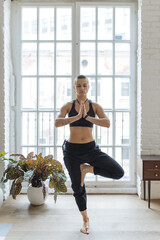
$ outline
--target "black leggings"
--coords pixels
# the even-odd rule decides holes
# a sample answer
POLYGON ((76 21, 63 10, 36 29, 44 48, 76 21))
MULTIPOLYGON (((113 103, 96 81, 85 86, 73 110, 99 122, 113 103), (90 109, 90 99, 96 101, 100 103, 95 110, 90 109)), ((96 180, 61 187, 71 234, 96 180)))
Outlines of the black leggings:
POLYGON ((86 210, 87 206, 87 200, 86 196, 85 183, 82 188, 81 185, 81 177, 80 164, 87 163, 94 167, 94 174, 109 178, 115 179, 119 179, 123 177, 124 173, 124 171, 122 167, 112 158, 108 155, 100 150, 98 145, 96 145, 95 141, 94 141, 87 143, 77 144, 79 143, 71 143, 65 140, 62 147, 63 150, 64 160, 65 165, 69 173, 71 180, 72 185, 71 186, 73 190, 73 195, 75 198, 77 204, 80 211, 82 211, 86 210))

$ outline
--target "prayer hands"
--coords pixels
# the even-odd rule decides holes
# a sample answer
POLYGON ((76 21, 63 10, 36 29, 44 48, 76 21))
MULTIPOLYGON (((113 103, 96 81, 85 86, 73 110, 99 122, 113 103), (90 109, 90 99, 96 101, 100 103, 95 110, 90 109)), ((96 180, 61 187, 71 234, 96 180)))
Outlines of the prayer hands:
POLYGON ((85 104, 83 104, 83 119, 85 117, 87 113, 86 110, 85 104))
POLYGON ((84 101, 81 101, 79 110, 79 114, 78 114, 80 119, 81 118, 83 117, 83 119, 86 115, 87 114, 85 106, 84 101))

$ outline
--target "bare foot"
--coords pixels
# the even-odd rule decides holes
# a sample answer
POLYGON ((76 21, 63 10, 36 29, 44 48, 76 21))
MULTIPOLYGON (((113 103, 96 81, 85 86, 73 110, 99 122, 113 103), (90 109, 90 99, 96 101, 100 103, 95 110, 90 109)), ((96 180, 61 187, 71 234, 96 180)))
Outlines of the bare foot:
POLYGON ((81 232, 85 234, 89 234, 89 217, 88 220, 83 222, 83 225, 81 229, 80 230, 81 232))
POLYGON ((81 187, 83 187, 84 183, 84 179, 87 172, 89 172, 89 165, 84 164, 80 164, 81 176, 81 187))

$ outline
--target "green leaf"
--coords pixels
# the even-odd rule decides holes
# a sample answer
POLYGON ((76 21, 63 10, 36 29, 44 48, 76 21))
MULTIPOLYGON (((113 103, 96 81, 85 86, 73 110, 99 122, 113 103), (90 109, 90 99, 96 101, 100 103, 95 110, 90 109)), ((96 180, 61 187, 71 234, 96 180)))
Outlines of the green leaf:
POLYGON ((43 194, 43 198, 45 199, 46 195, 46 187, 44 183, 43 184, 42 190, 43 194))
POLYGON ((54 200, 56 204, 57 198, 57 191, 55 191, 54 194, 54 200))
POLYGON ((15 187, 16 183, 15 185, 15 179, 12 183, 11 190, 10 189, 10 194, 11 194, 13 199, 16 199, 15 189, 16 191, 15 187))
POLYGON ((4 181, 4 177, 2 177, 0 181, 1 182, 3 182, 4 181))
POLYGON ((64 181, 60 181, 58 185, 59 185, 59 191, 62 192, 67 192, 67 188, 65 184, 64 185, 64 181))
POLYGON ((11 167, 10 167, 8 172, 7 170, 7 173, 6 178, 11 180, 19 178, 20 176, 24 176, 24 172, 19 168, 16 166, 17 167, 13 167, 15 166, 11 167))
POLYGON ((35 170, 28 170, 28 171, 24 173, 24 181, 27 181, 27 183, 32 176, 34 171, 35 170))
POLYGON ((9 158, 8 160, 14 163, 17 163, 17 161, 13 159, 9 158))
POLYGON ((52 174, 52 175, 54 179, 58 182, 62 181, 66 181, 67 177, 66 179, 66 176, 63 172, 59 172, 57 171, 52 174))
POLYGON ((7 154, 6 152, 1 152, 0 154, 0 158, 1 157, 7 154))
POLYGON ((6 179, 2 182, 5 183, 9 180, 7 179, 6 179))
POLYGON ((54 179, 52 178, 50 178, 49 185, 50 188, 54 188, 54 179))
POLYGON ((15 198, 17 194, 18 195, 20 192, 22 188, 22 186, 21 182, 16 183, 18 182, 16 182, 15 187, 15 198))
POLYGON ((63 179, 65 182, 67 179, 67 178, 64 172, 58 172, 58 174, 59 178, 63 179))

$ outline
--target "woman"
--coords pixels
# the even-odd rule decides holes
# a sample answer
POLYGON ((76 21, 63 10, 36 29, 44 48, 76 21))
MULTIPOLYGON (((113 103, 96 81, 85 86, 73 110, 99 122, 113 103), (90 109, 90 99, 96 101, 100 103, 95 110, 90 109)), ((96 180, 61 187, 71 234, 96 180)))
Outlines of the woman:
POLYGON ((124 170, 122 168, 115 160, 105 153, 102 152, 96 144, 93 138, 92 133, 93 124, 100 126, 110 128, 110 121, 104 112, 103 108, 98 104, 94 103, 87 99, 87 94, 89 89, 89 85, 88 78, 80 74, 75 80, 73 87, 76 93, 76 100, 67 103, 61 108, 60 113, 55 121, 55 126, 57 127, 64 126, 70 123, 70 136, 68 141, 64 140, 63 147, 64 162, 70 176, 72 184, 73 193, 80 212, 81 212, 83 219, 83 225, 80 231, 85 234, 89 234, 89 218, 87 214, 86 197, 86 192, 85 187, 84 180, 86 173, 93 173, 93 174, 114 179, 118 179, 122 178, 124 174, 124 170), (68 118, 65 118, 67 114, 68 114, 68 118), (97 114, 98 118, 94 118, 97 114))

